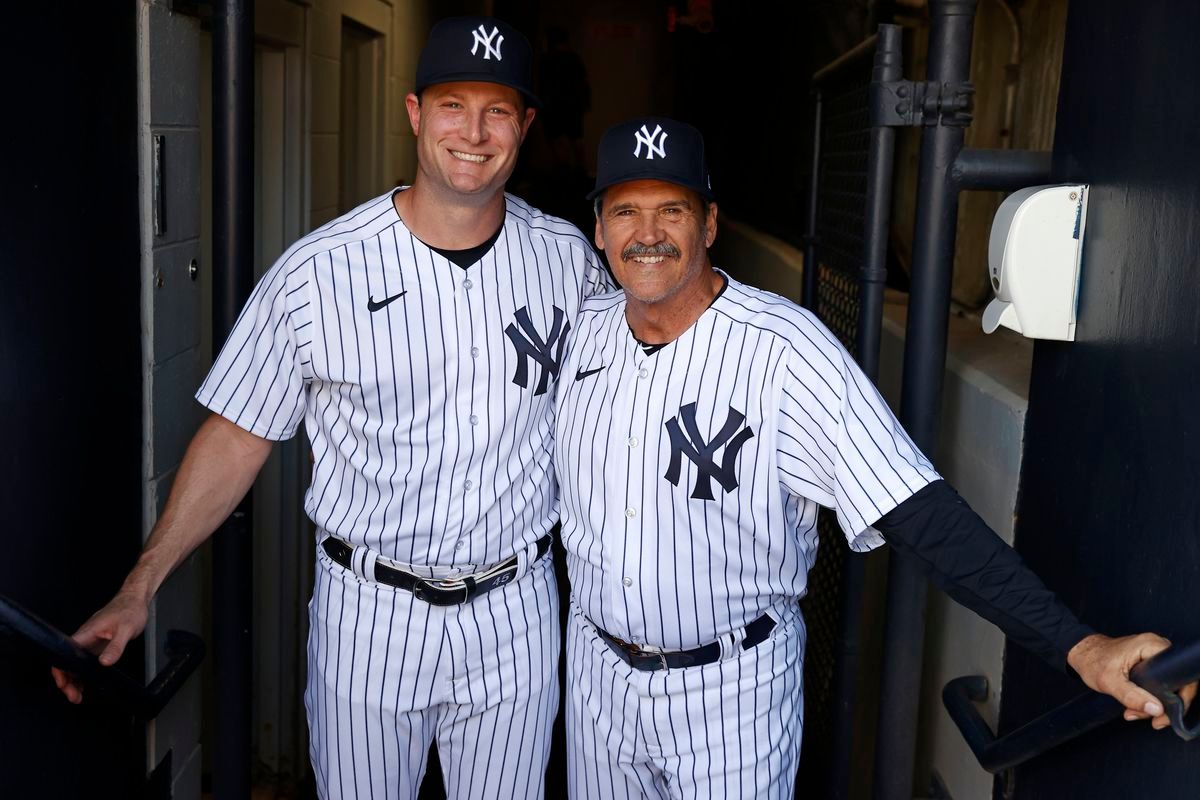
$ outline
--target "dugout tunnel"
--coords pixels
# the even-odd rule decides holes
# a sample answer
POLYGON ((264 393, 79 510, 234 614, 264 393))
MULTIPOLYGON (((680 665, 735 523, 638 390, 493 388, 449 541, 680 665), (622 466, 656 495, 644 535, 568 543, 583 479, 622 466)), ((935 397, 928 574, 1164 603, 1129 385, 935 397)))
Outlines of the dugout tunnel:
MULTIPOLYGON (((13 434, 5 467, 6 557, 0 560, 0 594, 70 631, 113 592, 152 522, 198 414, 190 398, 210 357, 219 298, 221 261, 249 263, 240 292, 290 240, 412 172, 411 140, 394 114, 431 20, 453 13, 490 11, 529 31, 542 52, 550 29, 560 29, 585 67, 592 101, 583 118, 582 153, 536 126, 512 189, 586 226, 589 209, 578 201, 599 132, 615 118, 651 111, 690 120, 706 132, 723 220, 713 258, 733 274, 812 306, 870 371, 939 468, 1087 623, 1113 634, 1153 628, 1184 645, 1200 637, 1188 610, 1197 571, 1198 286, 1194 242, 1200 155, 1190 135, 1196 67, 1188 49, 1198 13, 1179 4, 1055 0, 862 3, 450 3, 262 1, 233 5, 226 29, 215 23, 225 3, 159 2, 6 9, 10 30, 24 33, 3 60, 10 110, 4 132, 2 403, 13 434), (1075 343, 986 340, 974 330, 985 281, 983 240, 1000 194, 974 188, 1083 180, 1094 188, 1075 343), (871 118, 874 84, 940 84, 918 127, 871 118), (220 129, 243 155, 238 163, 220 153, 220 129), (923 147, 949 174, 925 176, 923 147), (228 57, 236 82, 211 77, 228 57), (241 204, 220 206, 213 197, 229 189, 241 204), (892 138, 891 166, 877 148, 892 138)), ((1069 704, 1081 689, 950 606, 886 564, 886 555, 849 558, 831 535, 810 578, 806 732, 798 797, 1189 797, 1197 795, 1196 751, 1177 737, 1117 723, 1083 732, 1112 711, 1069 704), (1049 711, 1077 736, 1056 748, 1029 722, 1049 711), (1021 741, 1027 761, 1003 767, 1021 741), (983 693, 982 718, 969 711, 983 693)), ((305 451, 281 447, 256 487, 249 535, 233 535, 231 564, 244 575, 230 584, 206 547, 162 591, 146 636, 118 667, 145 685, 166 666, 170 630, 202 633, 210 658, 152 722, 131 712, 119 689, 77 708, 63 703, 10 619, 5 630, 0 698, 0 763, 6 797, 244 796, 247 783, 283 796, 305 796, 307 768, 303 737, 303 606, 311 579, 311 536, 300 508, 305 451), (214 671, 213 649, 242 648, 229 675, 214 671)), ((552 763, 549 797, 563 776, 552 763)))

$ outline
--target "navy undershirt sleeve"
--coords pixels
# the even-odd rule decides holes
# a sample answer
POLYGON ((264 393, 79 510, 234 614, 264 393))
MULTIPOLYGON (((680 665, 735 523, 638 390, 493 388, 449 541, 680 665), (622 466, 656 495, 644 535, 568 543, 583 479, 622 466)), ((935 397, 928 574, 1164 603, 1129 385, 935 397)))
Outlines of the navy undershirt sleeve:
POLYGON ((1084 625, 1044 585, 1013 549, 1000 539, 946 481, 935 481, 923 488, 873 524, 891 546, 903 554, 954 600, 997 625, 1007 636, 1062 671, 1066 665, 1066 655, 1075 644, 1095 631, 1084 625))

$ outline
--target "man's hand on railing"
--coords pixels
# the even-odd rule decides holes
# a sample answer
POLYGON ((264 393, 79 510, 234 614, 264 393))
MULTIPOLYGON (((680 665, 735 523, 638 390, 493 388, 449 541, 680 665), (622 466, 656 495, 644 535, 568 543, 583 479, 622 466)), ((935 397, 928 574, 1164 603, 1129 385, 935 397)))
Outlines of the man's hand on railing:
MULTIPOLYGON (((1084 638, 1069 651, 1067 658, 1068 663, 1088 686, 1094 690, 1112 696, 1126 707, 1124 718, 1129 721, 1151 718, 1153 728, 1161 730, 1171 725, 1159 700, 1130 680, 1130 671, 1140 662, 1150 658, 1168 648, 1171 642, 1153 633, 1143 633, 1114 639, 1097 633, 1084 638)), ((1189 706, 1197 691, 1197 683, 1194 682, 1180 689, 1178 693, 1185 706, 1189 706)))
MULTIPOLYGON (((107 667, 116 663, 130 640, 141 634, 148 620, 148 603, 135 592, 123 588, 110 602, 87 620, 71 638, 84 648, 99 655, 100 664, 107 667)), ((83 685, 79 677, 53 666, 51 672, 57 686, 72 703, 81 703, 83 695, 83 685)))

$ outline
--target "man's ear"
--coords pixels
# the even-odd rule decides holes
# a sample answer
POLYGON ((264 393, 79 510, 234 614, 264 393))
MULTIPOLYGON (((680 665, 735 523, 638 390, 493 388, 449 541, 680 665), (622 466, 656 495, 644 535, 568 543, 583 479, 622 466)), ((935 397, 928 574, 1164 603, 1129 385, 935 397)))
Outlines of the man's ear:
POLYGON ((405 104, 411 127, 414 135, 419 135, 421 111, 419 98, 413 93, 409 93, 405 98, 405 104))
POLYGON ((524 142, 525 138, 536 115, 536 109, 531 107, 526 108, 524 117, 521 128, 521 141, 524 142))
POLYGON ((711 247, 716 237, 717 229, 718 208, 716 202, 710 202, 708 208, 708 213, 705 222, 705 248, 711 247))
POLYGON ((594 240, 596 245, 599 250, 603 251, 605 248, 603 237, 603 228, 601 220, 599 216, 597 216, 595 224, 594 240))

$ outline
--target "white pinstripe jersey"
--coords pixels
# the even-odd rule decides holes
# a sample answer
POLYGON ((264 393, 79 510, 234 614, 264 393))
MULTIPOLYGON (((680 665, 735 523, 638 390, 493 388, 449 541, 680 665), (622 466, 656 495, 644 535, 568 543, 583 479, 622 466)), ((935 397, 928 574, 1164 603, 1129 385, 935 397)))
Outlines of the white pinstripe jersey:
POLYGON ((511 195, 506 196, 506 218, 498 241, 478 262, 465 271, 418 240, 398 217, 390 191, 309 234, 290 248, 260 281, 196 397, 205 406, 258 436, 275 440, 292 437, 303 417, 316 462, 304 507, 319 529, 408 565, 463 568, 499 562, 548 532, 558 516, 552 468, 553 399, 564 343, 583 296, 612 287, 589 242, 570 223, 545 215, 511 195))
POLYGON ((818 505, 833 507, 854 551, 865 551, 883 543, 870 524, 938 476, 895 419, 876 390, 829 331, 809 313, 781 297, 730 280, 726 288, 688 331, 648 356, 627 327, 623 292, 589 299, 581 311, 566 358, 557 401, 555 466, 561 483, 562 531, 574 599, 593 622, 621 639, 668 649, 685 649, 705 644, 804 594, 807 572, 816 558, 818 505))

